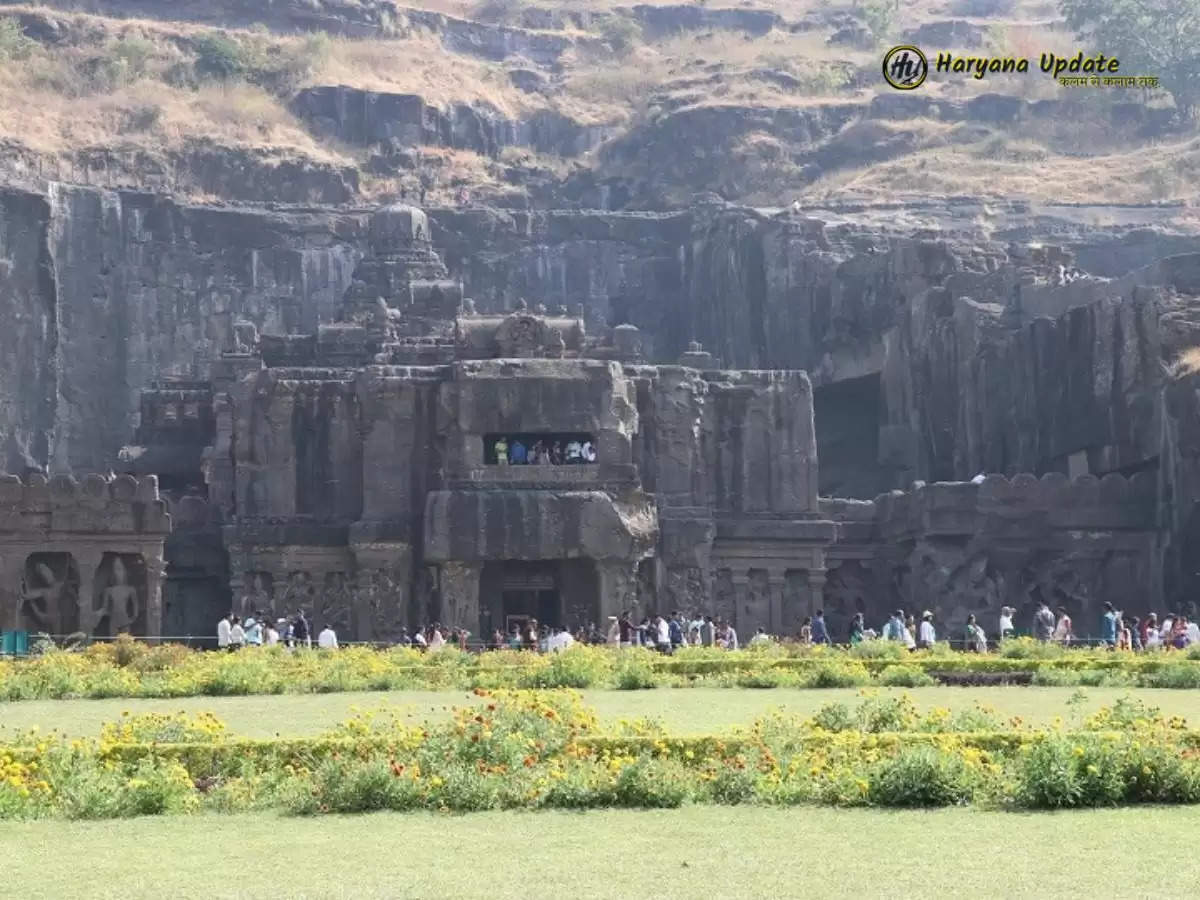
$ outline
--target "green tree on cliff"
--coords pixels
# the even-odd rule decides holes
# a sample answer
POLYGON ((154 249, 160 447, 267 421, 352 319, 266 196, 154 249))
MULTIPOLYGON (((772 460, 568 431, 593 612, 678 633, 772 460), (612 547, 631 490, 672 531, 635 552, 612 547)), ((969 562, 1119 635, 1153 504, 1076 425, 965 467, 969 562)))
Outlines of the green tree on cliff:
POLYGON ((1172 94, 1177 107, 1183 114, 1194 116, 1200 106, 1200 0, 1059 0, 1060 9, 1070 27, 1096 51, 1120 59, 1122 74, 1157 76, 1161 85, 1172 94))

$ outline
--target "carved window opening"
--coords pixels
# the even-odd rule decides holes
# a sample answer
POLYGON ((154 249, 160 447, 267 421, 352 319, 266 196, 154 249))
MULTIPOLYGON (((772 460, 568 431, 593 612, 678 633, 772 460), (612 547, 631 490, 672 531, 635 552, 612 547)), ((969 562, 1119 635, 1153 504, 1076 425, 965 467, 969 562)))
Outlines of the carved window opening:
POLYGON ((483 436, 483 456, 485 465, 580 465, 595 464, 598 460, 595 438, 591 434, 580 432, 547 432, 543 433, 491 433, 483 436))

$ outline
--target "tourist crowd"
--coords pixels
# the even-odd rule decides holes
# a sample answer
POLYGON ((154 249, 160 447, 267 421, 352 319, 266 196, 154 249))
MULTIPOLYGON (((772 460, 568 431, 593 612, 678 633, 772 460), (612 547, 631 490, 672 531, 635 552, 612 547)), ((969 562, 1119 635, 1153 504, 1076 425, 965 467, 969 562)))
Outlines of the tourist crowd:
POLYGON ((500 436, 494 444, 495 463, 499 465, 536 465, 547 464, 551 465, 596 463, 597 457, 593 442, 589 440, 580 441, 575 439, 565 441, 535 440, 528 446, 517 437, 510 439, 500 436))
MULTIPOLYGON (((681 647, 698 646, 737 650, 742 645, 734 625, 718 617, 677 612, 636 618, 630 611, 609 618, 607 629, 593 624, 575 629, 541 624, 533 617, 511 625, 508 631, 494 630, 485 648, 556 652, 577 643, 618 647, 645 647, 669 654, 681 647)), ((1034 612, 1028 632, 1037 640, 1066 646, 1096 644, 1122 650, 1181 649, 1200 644, 1200 624, 1181 613, 1150 614, 1145 617, 1126 616, 1108 603, 1104 604, 1097 637, 1077 635, 1070 615, 1061 607, 1055 612, 1042 602, 1034 612)), ((866 627, 863 613, 854 615, 842 642, 833 635, 820 609, 813 617, 806 617, 792 641, 813 645, 842 643, 852 646, 871 640, 899 642, 914 650, 931 647, 940 640, 931 610, 924 611, 919 620, 897 609, 879 629, 866 627)), ((235 650, 245 646, 312 647, 312 631, 302 610, 292 616, 273 620, 261 613, 243 619, 230 613, 217 624, 217 644, 220 649, 235 650)), ((445 627, 437 622, 410 631, 403 628, 395 643, 422 650, 437 650, 450 645, 466 652, 472 635, 466 629, 445 627)), ((970 614, 961 631, 940 637, 967 652, 987 652, 990 638, 974 614, 970 614)), ((1017 636, 1014 607, 1001 607, 994 642, 1017 636)), ((337 649, 337 633, 326 623, 315 637, 318 648, 337 649)), ((747 644, 753 646, 778 639, 759 627, 747 644)))
MULTIPOLYGON (((222 650, 236 650, 246 646, 272 646, 281 644, 288 647, 312 647, 311 629, 303 611, 297 611, 291 618, 281 617, 273 621, 262 612, 243 618, 232 613, 223 617, 217 624, 217 647, 222 650)), ((335 650, 338 646, 337 634, 330 625, 326 624, 317 635, 317 647, 335 650)))

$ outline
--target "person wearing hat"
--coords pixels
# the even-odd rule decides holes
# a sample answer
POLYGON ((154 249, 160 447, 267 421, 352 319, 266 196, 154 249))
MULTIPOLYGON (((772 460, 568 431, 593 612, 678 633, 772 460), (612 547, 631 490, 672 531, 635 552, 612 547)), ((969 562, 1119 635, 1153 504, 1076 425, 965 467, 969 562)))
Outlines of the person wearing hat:
POLYGON ((936 639, 936 635, 932 620, 933 615, 931 611, 927 610, 922 613, 922 619, 919 627, 917 647, 923 649, 928 649, 934 646, 936 639))

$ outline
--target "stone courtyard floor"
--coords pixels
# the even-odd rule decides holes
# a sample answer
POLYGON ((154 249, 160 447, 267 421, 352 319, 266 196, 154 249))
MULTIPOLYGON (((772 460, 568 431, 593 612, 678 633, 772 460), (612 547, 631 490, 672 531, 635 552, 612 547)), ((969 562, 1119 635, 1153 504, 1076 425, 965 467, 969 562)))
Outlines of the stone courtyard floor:
POLYGON ((459 816, 389 813, 299 820, 270 814, 147 818, 93 823, 34 822, 0 825, 4 878, 24 898, 298 897, 413 898, 599 898, 940 897, 1193 896, 1197 867, 1188 849, 1200 824, 1200 808, 1140 808, 1030 815, 962 809, 916 812, 694 806, 672 811, 506 812, 459 816))
MULTIPOLYGON (((258 737, 307 735, 322 732, 355 714, 383 705, 401 705, 414 720, 446 716, 450 707, 479 701, 475 696, 463 691, 399 691, 387 692, 155 699, 59 700, 0 703, 0 737, 35 725, 45 731, 56 728, 72 736, 97 736, 102 722, 118 720, 122 712, 213 712, 236 735, 258 737)), ((776 708, 803 715, 811 714, 829 701, 855 702, 864 689, 831 689, 662 688, 642 691, 583 690, 584 702, 596 709, 604 723, 614 724, 621 719, 656 718, 675 734, 709 733, 752 723, 754 719, 776 708)), ((955 711, 979 703, 991 706, 1004 717, 1018 716, 1030 723, 1048 724, 1058 715, 1068 722, 1128 694, 1160 708, 1164 715, 1182 715, 1193 727, 1200 727, 1200 691, 1125 688, 1015 687, 932 687, 924 688, 865 688, 879 694, 909 694, 922 711, 941 705, 955 711)))

